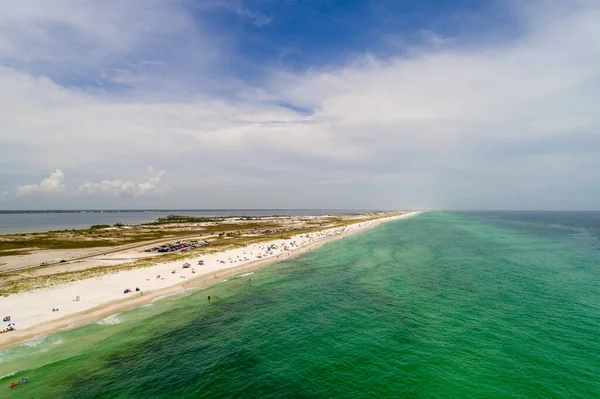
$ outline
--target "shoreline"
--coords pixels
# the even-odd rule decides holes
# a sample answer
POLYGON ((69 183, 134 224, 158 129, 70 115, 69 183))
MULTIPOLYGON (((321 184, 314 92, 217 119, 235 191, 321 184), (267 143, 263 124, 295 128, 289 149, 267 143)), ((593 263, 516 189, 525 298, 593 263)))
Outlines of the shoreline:
POLYGON ((295 235, 289 240, 278 239, 203 256, 217 265, 193 267, 207 269, 196 275, 182 276, 181 261, 162 263, 154 266, 118 272, 105 277, 91 278, 49 288, 44 288, 0 298, 0 308, 9 315, 15 308, 37 308, 21 318, 17 312, 11 317, 18 329, 0 335, 0 350, 5 350, 32 339, 58 332, 62 330, 84 326, 120 312, 127 311, 147 304, 155 300, 189 290, 210 287, 233 275, 296 257, 325 244, 391 221, 403 219, 421 213, 417 211, 401 215, 348 225, 342 228, 327 229, 308 235, 295 235), (135 279, 138 284, 142 278, 150 285, 157 285, 149 290, 144 289, 140 294, 133 292, 125 297, 115 298, 121 291, 113 292, 116 282, 123 286, 131 285, 130 281, 135 279), (272 255, 262 258, 253 254, 273 245, 283 245, 288 241, 295 243, 301 239, 299 246, 287 251, 282 249, 277 253, 266 251, 272 255), (53 302, 64 302, 63 308, 67 306, 66 314, 57 314, 45 309, 52 307, 53 302), (68 301, 78 292, 83 292, 93 300, 68 301), (150 280, 149 276, 157 272, 168 273, 169 268, 180 272, 172 276, 158 274, 156 280, 150 280), (241 255, 245 259, 236 265, 241 255), (228 264, 221 259, 228 259, 228 264), (112 288, 108 294, 107 287, 112 288), (43 306, 44 312, 38 310, 43 306), (249 259, 246 255, 255 257, 249 259), (170 279, 163 283, 166 277, 170 279))

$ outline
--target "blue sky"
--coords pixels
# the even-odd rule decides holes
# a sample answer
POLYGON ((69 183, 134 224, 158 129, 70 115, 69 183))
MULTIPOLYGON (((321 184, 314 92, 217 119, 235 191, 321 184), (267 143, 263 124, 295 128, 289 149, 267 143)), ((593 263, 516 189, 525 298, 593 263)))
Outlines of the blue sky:
MULTIPOLYGON (((482 37, 508 38, 519 31, 518 23, 510 18, 510 10, 506 4, 487 1, 389 1, 317 1, 313 0, 195 1, 188 0, 173 2, 185 16, 188 27, 150 33, 142 45, 125 54, 114 54, 103 57, 100 61, 77 57, 77 68, 72 67, 74 59, 14 64, 35 74, 52 77, 55 81, 64 85, 87 86, 98 86, 119 92, 128 88, 128 84, 119 84, 109 78, 116 70, 144 69, 146 73, 188 84, 207 85, 203 78, 235 80, 240 79, 247 83, 259 84, 275 71, 302 72, 312 68, 330 68, 344 65, 367 54, 384 58, 407 54, 412 46, 435 46, 435 38, 460 38, 463 45, 483 43, 482 37)), ((68 45, 58 44, 56 48, 68 47, 67 51, 75 51, 83 56, 95 49, 71 27, 48 24, 45 28, 68 41, 68 45)))
POLYGON ((163 207, 204 208, 331 207, 335 208, 596 209, 600 207, 598 163, 600 117, 594 107, 600 99, 600 27, 600 4, 590 0, 402 1, 232 0, 210 1, 191 0, 55 1, 30 0, 17 3, 5 1, 0 19, 0 115, 0 208, 163 207))

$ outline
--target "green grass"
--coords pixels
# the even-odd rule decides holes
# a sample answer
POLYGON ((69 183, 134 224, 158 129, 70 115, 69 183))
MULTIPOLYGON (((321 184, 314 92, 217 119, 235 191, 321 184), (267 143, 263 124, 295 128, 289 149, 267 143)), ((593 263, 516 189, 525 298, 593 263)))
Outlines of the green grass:
POLYGON ((31 254, 29 250, 19 249, 21 250, 8 250, 0 252, 0 257, 7 256, 15 256, 31 254))
POLYGON ((0 236, 0 256, 26 255, 35 250, 75 249, 111 247, 190 235, 209 235, 222 233, 231 236, 253 231, 275 230, 283 226, 271 220, 263 221, 259 218, 251 217, 235 217, 244 220, 243 224, 228 222, 231 217, 223 218, 211 218, 170 215, 149 224, 111 229, 106 225, 95 225, 88 229, 53 231, 38 233, 4 235, 0 236), (199 222, 214 222, 214 225, 192 226, 184 230, 180 227, 165 226, 171 224, 186 224, 199 222))
MULTIPOLYGON (((263 221, 248 217, 245 223, 241 224, 228 222, 223 218, 223 223, 184 230, 178 229, 158 228, 156 224, 106 230, 100 227, 93 226, 89 229, 75 230, 54 231, 43 233, 17 234, 0 236, 0 257, 29 254, 34 250, 84 249, 89 248, 105 248, 179 237, 194 235, 218 235, 233 237, 252 232, 263 232, 269 230, 277 230, 285 227, 275 221, 263 221)), ((317 223, 306 223, 312 228, 317 229, 333 225, 339 226, 354 223, 354 220, 348 220, 342 217, 332 217, 317 223)), ((188 224, 190 217, 171 215, 170 217, 179 220, 186 219, 188 224)), ((214 222, 216 218, 191 218, 195 219, 209 219, 214 222)), ((291 231, 295 235, 298 231, 291 231)))
POLYGON ((94 225, 90 227, 91 230, 98 229, 102 229, 111 227, 110 225, 104 224, 100 224, 98 225, 94 225))
POLYGON ((80 232, 72 236, 64 237, 54 234, 39 237, 33 236, 24 238, 20 237, 10 240, 0 241, 0 257, 4 256, 23 255, 31 253, 31 251, 36 250, 78 249, 111 247, 171 237, 175 235, 168 233, 146 233, 128 237, 119 237, 117 236, 104 238, 103 236, 89 236, 90 239, 81 239, 88 234, 84 232, 80 232))
POLYGON ((158 225, 180 223, 198 223, 215 222, 219 222, 225 220, 225 218, 219 217, 197 217, 178 215, 167 215, 169 216, 160 217, 155 221, 144 224, 147 225, 158 225))
POLYGON ((90 248, 105 248, 146 242, 151 241, 196 235, 202 236, 220 234, 230 236, 240 235, 249 232, 281 229, 282 225, 272 222, 248 221, 243 224, 226 222, 213 225, 192 228, 183 230, 179 228, 171 229, 148 225, 133 226, 129 228, 123 228, 106 230, 102 228, 93 226, 89 229, 75 230, 53 231, 42 233, 18 234, 0 236, 0 257, 29 254, 35 250, 85 249, 90 248))
MULTIPOLYGON (((359 220, 340 217, 333 217, 317 225, 311 224, 301 229, 263 234, 253 236, 229 235, 225 234, 221 237, 212 239, 211 245, 180 253, 170 253, 155 257, 137 260, 129 263, 111 266, 102 266, 81 270, 44 275, 34 276, 27 272, 18 272, 11 274, 3 275, 0 281, 0 296, 5 296, 16 293, 70 282, 136 268, 150 267, 159 263, 190 259, 199 256, 245 246, 256 243, 281 239, 288 239, 295 235, 313 233, 326 229, 343 227, 360 222, 377 219, 389 215, 371 214, 366 218, 359 220)), ((224 232, 249 232, 259 230, 271 230, 280 228, 279 225, 260 223, 249 223, 244 225, 232 224, 221 224, 201 230, 201 234, 224 232)), ((140 233, 117 243, 110 241, 105 242, 104 246, 109 246, 146 241, 168 237, 168 234, 175 234, 174 239, 178 236, 194 234, 194 231, 171 231, 167 234, 161 234, 154 232, 144 234, 140 233)), ((76 246, 87 242, 44 239, 39 244, 49 249, 76 248, 88 248, 89 246, 76 246)), ((0 249, 15 251, 28 251, 13 247, 19 243, 0 242, 0 249)), ((21 240, 30 248, 33 241, 29 240, 21 240)), ((90 230, 79 230, 77 234, 88 234, 90 230)))

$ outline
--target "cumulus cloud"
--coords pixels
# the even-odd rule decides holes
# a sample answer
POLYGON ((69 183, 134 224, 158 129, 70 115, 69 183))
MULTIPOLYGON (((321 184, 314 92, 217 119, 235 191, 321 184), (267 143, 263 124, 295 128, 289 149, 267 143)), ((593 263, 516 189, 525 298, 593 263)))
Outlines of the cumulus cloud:
POLYGON ((172 7, 168 1, 160 0, 155 1, 133 0, 125 2, 113 2, 109 5, 104 5, 92 0, 82 0, 75 3, 69 0, 55 0, 51 6, 44 0, 30 0, 18 4, 8 1, 1 1, 3 12, 0 18, 0 35, 3 39, 0 43, 0 57, 9 57, 23 61, 42 60, 52 61, 65 60, 79 63, 84 55, 98 61, 111 54, 131 52, 136 46, 146 44, 148 36, 169 35, 180 31, 184 26, 191 37, 195 32, 189 28, 191 21, 179 7, 172 7), (156 23, 159 16, 161 23, 156 23))
POLYGON ((36 195, 53 195, 62 193, 65 191, 66 187, 64 183, 65 177, 64 173, 59 169, 57 169, 38 184, 32 184, 17 186, 16 188, 8 190, 2 192, 2 194, 16 197, 36 195))
MULTIPOLYGON (((550 197, 568 192, 579 198, 578 207, 600 207, 593 188, 600 177, 600 114, 596 109, 600 99, 600 3, 593 1, 576 0, 563 2, 532 1, 515 10, 521 34, 508 40, 472 45, 459 36, 450 40, 432 32, 423 33, 431 43, 419 51, 384 57, 361 55, 345 66, 310 69, 305 72, 274 71, 259 88, 223 80, 221 90, 235 95, 221 96, 205 92, 172 93, 170 85, 149 91, 145 86, 121 96, 107 91, 66 86, 44 74, 35 74, 13 66, 0 68, 1 167, 14 180, 22 173, 33 174, 60 165, 65 171, 78 170, 85 182, 85 173, 101 169, 115 176, 127 169, 154 162, 169 166, 172 186, 189 193, 212 190, 210 206, 302 207, 343 206, 402 206, 467 207, 502 207, 502 201, 519 197, 523 208, 535 203, 551 208, 550 197)), ((154 193, 162 186, 163 172, 152 172, 147 180, 116 179, 80 183, 75 191, 80 198, 103 194, 116 198, 154 193)), ((119 47, 110 27, 80 29, 99 43, 97 49, 119 48, 118 52, 129 52, 145 35, 135 35, 119 47)), ((174 195, 168 199, 184 207, 202 204, 177 202, 184 196, 174 195)), ((136 70, 128 70, 128 84, 137 84, 136 70)), ((133 17, 122 9, 119 15, 131 22, 133 17)), ((5 49, 0 54, 8 57, 15 49, 5 49)), ((25 30, 28 17, 18 17, 25 30)), ((183 16, 169 9, 175 19, 183 16)))
POLYGON ((65 174, 59 169, 52 173, 38 184, 31 184, 19 186, 2 192, 5 197, 50 196, 61 194, 63 199, 67 199, 73 196, 89 196, 118 197, 123 195, 136 196, 136 197, 163 193, 168 190, 168 186, 164 185, 162 180, 166 172, 164 170, 156 171, 150 166, 148 169, 148 179, 144 181, 138 182, 127 180, 105 180, 94 182, 83 182, 75 188, 69 188, 65 183, 65 174))
POLYGON ((247 18, 252 21, 253 24, 257 26, 262 26, 270 24, 272 22, 272 18, 260 12, 251 10, 248 7, 238 6, 236 9, 236 14, 242 17, 247 18))
POLYGON ((136 182, 120 180, 105 180, 97 182, 84 182, 76 189, 76 194, 80 196, 89 196, 98 195, 116 197, 123 195, 144 196, 142 195, 159 193, 165 188, 161 186, 161 181, 166 172, 163 170, 154 173, 153 168, 149 166, 149 173, 154 176, 149 177, 147 181, 141 182, 136 182))

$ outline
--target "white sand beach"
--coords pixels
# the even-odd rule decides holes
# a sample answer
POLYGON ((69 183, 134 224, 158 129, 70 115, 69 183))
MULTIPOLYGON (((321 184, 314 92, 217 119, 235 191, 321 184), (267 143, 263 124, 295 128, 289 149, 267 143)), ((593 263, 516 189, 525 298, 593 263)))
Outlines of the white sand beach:
MULTIPOLYGON (((10 315, 12 322, 16 324, 16 331, 0 334, 0 348, 8 347, 40 335, 96 321, 112 314, 146 304, 159 297, 177 293, 184 290, 206 286, 220 282, 226 277, 294 256, 323 244, 389 221, 409 217, 420 212, 412 212, 401 215, 358 223, 339 228, 325 230, 316 233, 296 235, 286 240, 279 239, 181 261, 162 263, 153 266, 121 271, 116 273, 77 281, 61 285, 24 292, 0 298, 0 319, 10 315), (191 265, 187 268, 182 268, 185 262, 191 265), (131 289, 131 293, 123 293, 127 289, 131 289), (136 293, 136 288, 142 290, 136 293)), ((1 323, 0 330, 5 328, 7 323, 1 323)))

